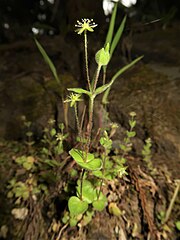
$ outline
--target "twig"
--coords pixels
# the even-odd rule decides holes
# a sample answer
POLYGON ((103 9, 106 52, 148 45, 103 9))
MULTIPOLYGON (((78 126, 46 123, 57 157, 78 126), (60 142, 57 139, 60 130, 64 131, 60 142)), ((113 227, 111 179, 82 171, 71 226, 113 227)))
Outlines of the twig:
POLYGON ((66 223, 60 230, 58 235, 56 239, 56 240, 60 240, 61 235, 63 231, 64 229, 65 231, 65 229, 68 225, 70 223, 66 223))
POLYGON ((180 188, 180 180, 176 180, 177 185, 174 191, 174 193, 169 205, 168 209, 167 209, 165 218, 163 222, 163 224, 167 222, 169 218, 173 208, 174 204, 180 188))

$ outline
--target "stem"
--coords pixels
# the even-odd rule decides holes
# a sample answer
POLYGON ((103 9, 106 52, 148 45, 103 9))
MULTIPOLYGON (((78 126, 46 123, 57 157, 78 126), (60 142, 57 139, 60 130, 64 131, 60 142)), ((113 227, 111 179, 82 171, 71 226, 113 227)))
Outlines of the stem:
POLYGON ((81 129, 79 120, 78 115, 77 109, 77 105, 75 102, 74 106, 75 116, 78 130, 78 132, 79 138, 81 135, 81 129))
POLYGON ((87 42, 87 33, 88 32, 84 31, 84 43, 85 57, 86 72, 87 77, 86 75, 87 79, 88 85, 90 91, 91 91, 91 87, 89 75, 88 59, 87 42))
POLYGON ((80 182, 80 198, 82 201, 82 196, 83 182, 83 178, 85 173, 85 169, 82 169, 82 172, 80 182))
POLYGON ((89 119, 87 133, 87 146, 86 150, 87 154, 89 152, 89 148, 91 140, 92 127, 93 123, 93 117, 94 101, 94 96, 92 96, 90 97, 89 108, 89 119))
POLYGON ((103 73, 103 85, 105 85, 106 81, 106 66, 102 69, 104 70, 103 73))
POLYGON ((95 92, 97 84, 99 77, 100 71, 102 66, 100 65, 98 65, 98 66, 95 79, 93 89, 93 94, 95 92))
POLYGON ((166 214, 165 218, 163 222, 163 224, 167 222, 169 218, 173 208, 174 204, 180 188, 180 180, 177 180, 177 185, 174 192, 173 196, 171 200, 168 208, 166 214))
MULTIPOLYGON (((108 155, 106 149, 105 150, 105 156, 103 157, 102 166, 102 173, 104 177, 105 169, 105 163, 107 155, 108 155)), ((102 188, 102 187, 104 180, 105 179, 101 179, 101 182, 98 195, 98 199, 99 199, 102 188)))

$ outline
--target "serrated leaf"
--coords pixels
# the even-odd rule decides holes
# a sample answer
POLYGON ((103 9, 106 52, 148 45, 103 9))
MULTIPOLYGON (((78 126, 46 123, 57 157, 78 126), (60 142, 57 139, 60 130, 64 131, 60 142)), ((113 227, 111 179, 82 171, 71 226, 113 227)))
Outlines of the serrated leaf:
POLYGON ((88 203, 79 199, 78 197, 74 196, 70 197, 70 198, 68 202, 68 208, 71 216, 76 216, 80 214, 83 214, 88 208, 88 203))

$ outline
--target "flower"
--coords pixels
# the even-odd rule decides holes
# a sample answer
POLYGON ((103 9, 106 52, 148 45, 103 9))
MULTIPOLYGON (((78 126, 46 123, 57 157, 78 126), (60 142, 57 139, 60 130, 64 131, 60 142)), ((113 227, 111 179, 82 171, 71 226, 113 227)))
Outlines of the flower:
POLYGON ((68 100, 67 98, 64 102, 70 102, 70 107, 72 107, 77 103, 75 102, 82 101, 82 99, 80 99, 81 95, 82 94, 76 94, 72 93, 68 96, 68 100))
POLYGON ((89 31, 91 32, 95 31, 92 29, 94 28, 98 25, 94 23, 92 18, 91 20, 89 19, 84 18, 84 20, 83 18, 81 23, 78 19, 77 21, 77 25, 76 23, 75 27, 79 28, 76 30, 77 34, 81 34, 85 31, 89 31))

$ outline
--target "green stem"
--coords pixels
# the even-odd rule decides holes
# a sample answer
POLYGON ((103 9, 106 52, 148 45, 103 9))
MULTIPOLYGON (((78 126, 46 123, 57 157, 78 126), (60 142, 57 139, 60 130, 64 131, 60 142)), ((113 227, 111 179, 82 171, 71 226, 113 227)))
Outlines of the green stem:
POLYGON ((88 58, 87 43, 87 33, 88 32, 84 31, 84 44, 85 56, 86 74, 89 89, 91 92, 91 87, 89 73, 88 58))
POLYGON ((87 140, 87 146, 86 151, 88 154, 91 140, 92 129, 93 123, 93 119, 94 103, 94 96, 92 96, 90 97, 89 108, 89 119, 87 133, 87 137, 88 135, 87 140))
POLYGON ((74 106, 75 116, 78 130, 78 134, 80 138, 81 135, 81 129, 79 120, 78 116, 77 105, 75 102, 74 106))
POLYGON ((93 94, 95 92, 97 84, 99 77, 100 71, 102 66, 100 65, 98 65, 98 66, 95 79, 93 87, 93 94))
POLYGON ((103 85, 105 85, 106 81, 106 66, 104 66, 103 71, 103 85))
MULTIPOLYGON (((102 174, 104 177, 105 169, 105 163, 107 155, 108 155, 106 149, 105 150, 105 156, 103 157, 102 166, 102 174)), ((100 190, 99 188, 98 199, 99 199, 102 188, 102 187, 104 180, 105 179, 101 179, 100 190)))

